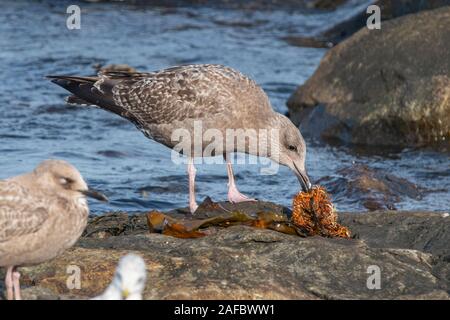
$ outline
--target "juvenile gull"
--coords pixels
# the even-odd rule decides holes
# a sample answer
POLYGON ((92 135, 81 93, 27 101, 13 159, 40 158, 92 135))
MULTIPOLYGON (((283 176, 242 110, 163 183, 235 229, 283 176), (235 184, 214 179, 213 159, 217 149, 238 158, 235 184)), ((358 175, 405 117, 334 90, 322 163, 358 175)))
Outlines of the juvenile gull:
POLYGON ((146 282, 146 266, 144 260, 139 256, 135 254, 127 254, 120 259, 112 282, 102 294, 92 299, 93 300, 142 300, 142 295, 146 282))
POLYGON ((74 244, 81 234, 86 226, 89 212, 86 195, 100 200, 106 200, 105 196, 89 188, 76 168, 63 160, 46 160, 37 166, 32 172, 4 180, 0 180, 0 266, 8 268, 5 281, 7 292, 7 299, 21 300, 19 279, 20 275, 16 267, 39 264, 55 257, 74 244))
MULTIPOLYGON (((175 148, 178 142, 171 139, 174 130, 184 128, 193 136, 195 124, 201 121, 202 130, 216 129, 226 138, 226 129, 251 129, 258 133, 261 129, 278 131, 278 138, 270 135, 268 143, 272 148, 269 153, 262 153, 260 148, 250 148, 248 139, 244 144, 223 142, 219 149, 227 161, 228 185, 228 200, 233 203, 252 200, 239 192, 235 183, 229 153, 238 152, 268 157, 274 161, 289 167, 297 176, 304 191, 309 190, 311 185, 305 167, 306 146, 300 131, 287 117, 274 111, 265 92, 254 81, 235 70, 221 65, 189 65, 174 67, 150 73, 122 72, 101 72, 95 77, 63 76, 47 76, 55 83, 70 91, 73 95, 68 97, 67 102, 85 105, 94 105, 119 115, 131 121, 148 137, 170 148, 175 148)), ((189 191, 189 206, 192 213, 198 208, 195 198, 194 185, 196 171, 193 162, 193 157, 199 156, 194 149, 195 136, 188 152, 184 151, 188 157, 189 191)), ((204 135, 200 138, 204 152, 210 142, 204 135)), ((200 156, 210 156, 202 153, 200 156)))

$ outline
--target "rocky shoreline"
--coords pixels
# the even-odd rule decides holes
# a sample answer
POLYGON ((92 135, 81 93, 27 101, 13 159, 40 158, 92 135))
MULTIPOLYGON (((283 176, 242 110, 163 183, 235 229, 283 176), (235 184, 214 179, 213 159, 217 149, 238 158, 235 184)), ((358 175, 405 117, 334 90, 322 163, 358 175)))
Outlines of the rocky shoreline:
POLYGON ((443 151, 448 151, 450 132, 449 102, 450 64, 445 57, 449 51, 450 6, 404 16, 399 18, 383 21, 381 30, 362 29, 327 52, 314 74, 294 92, 287 103, 292 121, 299 125, 304 135, 326 141, 337 141, 345 144, 356 145, 394 147, 429 147, 434 145, 443 151))
MULTIPOLYGON (((129 215, 123 212, 109 213, 91 218, 85 233, 75 246, 53 261, 38 266, 22 268, 23 296, 27 299, 86 299, 102 292, 111 280, 118 259, 129 251, 135 252, 142 256, 147 263, 148 279, 143 299, 449 299, 450 269, 450 218, 448 213, 420 212, 375 211, 370 213, 340 213, 341 224, 348 226, 352 232, 353 239, 334 239, 318 237, 299 237, 270 230, 238 225, 219 229, 204 237, 196 239, 182 239, 155 233, 149 233, 146 214, 129 215), (68 278, 67 267, 77 265, 81 271, 81 289, 68 290, 66 283, 68 278), (368 289, 367 282, 371 274, 367 272, 370 266, 380 267, 380 289, 368 289)), ((259 202, 246 205, 244 210, 255 213, 262 209, 289 213, 289 209, 268 203, 259 202)), ((173 218, 183 216, 185 211, 181 209, 165 213, 173 218)))
POLYGON ((276 9, 309 10, 330 11, 334 10, 341 5, 347 2, 347 0, 83 0, 86 2, 90 2, 94 3, 101 2, 116 2, 133 5, 153 7, 174 8, 188 6, 202 6, 244 10, 272 10, 276 9))
MULTIPOLYGON (((375 210, 371 212, 339 213, 340 222, 352 231, 352 239, 297 236, 237 223, 228 227, 210 226, 201 231, 207 236, 183 239, 149 231, 147 213, 110 212, 91 217, 83 236, 75 246, 56 259, 37 266, 21 268, 24 299, 88 299, 102 292, 111 280, 119 258, 132 251, 143 257, 147 265, 148 277, 144 299, 450 299, 450 218, 448 212, 392 211, 402 199, 420 200, 425 193, 437 191, 416 185, 392 172, 355 163, 321 178, 318 183, 327 187, 337 203, 350 200, 359 202, 361 210, 375 210), (69 289, 67 284, 72 272, 74 266, 80 270, 81 288, 69 289), (374 270, 379 270, 379 288, 371 288, 370 284, 374 270)), ((409 0, 396 1, 376 1, 383 9, 382 31, 363 28, 367 17, 365 11, 324 33, 317 39, 289 37, 283 39, 292 45, 318 47, 332 47, 310 79, 300 86, 288 101, 289 115, 309 139, 355 146, 394 148, 420 148, 437 147, 445 153, 450 149, 450 76, 449 52, 450 9, 448 0, 425 2, 411 8, 409 0)), ((290 210, 273 203, 258 202, 236 205, 221 203, 229 210, 255 215, 262 211, 289 216, 290 210)), ((269 9, 281 5, 281 1, 215 1, 208 2, 220 6, 253 10, 269 9)), ((291 6, 315 10, 330 10, 347 1, 293 0, 282 3, 287 7, 291 6)), ((164 213, 175 220, 189 217, 188 211, 184 208, 164 213)), ((126 1, 154 6, 168 1, 126 1)), ((207 208, 199 213, 202 217, 213 217, 216 213, 207 208)), ((169 1, 173 6, 204 1, 169 1)), ((4 277, 4 270, 0 270, 0 277, 4 277)), ((4 289, 0 280, 0 293, 4 289)), ((127 67, 118 65, 115 70, 127 67)))

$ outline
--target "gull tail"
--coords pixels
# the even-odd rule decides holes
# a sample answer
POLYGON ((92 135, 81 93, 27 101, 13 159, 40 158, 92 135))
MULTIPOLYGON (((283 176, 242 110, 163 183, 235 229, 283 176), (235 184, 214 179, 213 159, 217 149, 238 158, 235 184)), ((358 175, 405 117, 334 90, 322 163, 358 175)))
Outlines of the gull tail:
POLYGON ((132 113, 116 103, 113 96, 113 87, 123 79, 100 77, 87 77, 60 75, 48 75, 46 77, 56 84, 73 93, 65 99, 69 104, 86 105, 94 105, 128 119, 135 124, 138 125, 139 121, 132 113))
POLYGON ((114 104, 112 97, 112 92, 108 95, 101 91, 95 86, 97 81, 101 80, 96 77, 81 77, 77 76, 55 75, 48 75, 47 78, 51 79, 52 82, 62 87, 67 90, 73 94, 67 97, 66 101, 71 104, 84 105, 96 105, 103 108, 108 109, 109 105, 114 104))

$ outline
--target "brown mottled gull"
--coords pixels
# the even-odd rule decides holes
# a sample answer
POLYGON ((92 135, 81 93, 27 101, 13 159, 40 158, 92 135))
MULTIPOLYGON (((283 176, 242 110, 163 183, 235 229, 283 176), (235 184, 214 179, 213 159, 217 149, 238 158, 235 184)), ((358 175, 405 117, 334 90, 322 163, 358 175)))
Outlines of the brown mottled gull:
POLYGON ((95 105, 121 116, 131 121, 148 137, 172 149, 176 149, 178 141, 173 141, 172 135, 176 129, 184 128, 193 136, 195 132, 195 127, 200 121, 203 132, 212 129, 218 131, 226 138, 228 129, 243 129, 258 132, 276 130, 279 135, 270 135, 268 143, 271 147, 270 152, 262 152, 262 147, 251 148, 248 137, 243 144, 233 141, 214 142, 217 152, 209 154, 205 150, 212 141, 204 135, 200 137, 202 149, 199 155, 194 146, 198 141, 197 137, 191 140, 190 150, 181 150, 189 159, 188 167, 189 179, 189 205, 192 213, 197 209, 194 190, 195 170, 192 158, 200 156, 223 155, 227 160, 227 169, 229 181, 228 199, 232 202, 239 202, 252 200, 240 193, 235 184, 229 153, 240 152, 267 157, 278 163, 289 167, 297 176, 304 190, 308 190, 311 185, 305 167, 305 159, 306 149, 304 139, 296 126, 286 117, 273 110, 266 94, 254 81, 235 70, 221 65, 189 65, 174 67, 150 73, 120 72, 100 72, 97 77, 61 76, 48 76, 54 82, 74 94, 68 98, 68 102, 78 104, 95 105))
POLYGON ((21 299, 18 267, 38 264, 51 259, 55 257, 74 244, 81 235, 86 225, 89 212, 86 195, 101 200, 106 200, 105 196, 89 188, 76 168, 64 161, 58 160, 46 160, 37 166, 33 172, 0 181, 0 266, 8 268, 5 281, 8 299, 21 299))

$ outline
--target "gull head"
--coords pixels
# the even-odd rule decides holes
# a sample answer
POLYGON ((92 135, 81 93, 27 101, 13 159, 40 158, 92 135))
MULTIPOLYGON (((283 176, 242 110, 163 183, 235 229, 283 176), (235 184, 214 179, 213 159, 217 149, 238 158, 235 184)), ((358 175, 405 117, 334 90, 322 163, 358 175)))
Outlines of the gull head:
POLYGON ((75 199, 81 197, 91 197, 103 201, 107 201, 106 196, 99 192, 89 188, 78 170, 68 162, 61 160, 45 160, 38 165, 33 172, 33 178, 34 182, 38 183, 43 190, 47 190, 49 192, 56 193, 61 196, 65 196, 69 199, 75 199))
POLYGON ((291 121, 291 120, 282 114, 276 113, 276 116, 271 124, 273 128, 278 130, 278 136, 271 136, 271 147, 270 158, 274 161, 282 165, 289 167, 296 175, 301 185, 303 191, 308 192, 311 188, 311 183, 307 173, 305 165, 306 153, 306 145, 304 139, 299 130, 291 121))

